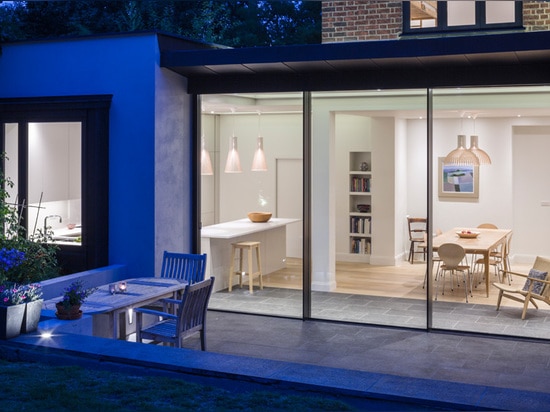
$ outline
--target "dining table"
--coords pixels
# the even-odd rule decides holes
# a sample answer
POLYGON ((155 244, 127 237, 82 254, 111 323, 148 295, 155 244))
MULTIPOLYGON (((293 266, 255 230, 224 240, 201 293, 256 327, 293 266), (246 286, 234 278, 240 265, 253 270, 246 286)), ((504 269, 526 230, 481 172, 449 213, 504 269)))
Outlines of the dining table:
MULTIPOLYGON (((103 334, 95 331, 105 330, 104 321, 108 322, 108 337, 126 339, 126 324, 133 322, 131 309, 145 306, 164 298, 172 298, 185 288, 188 282, 175 279, 155 277, 140 277, 127 279, 99 286, 85 301, 81 307, 82 313, 93 316, 93 334, 101 336, 103 334)), ((55 303, 61 299, 54 299, 44 303, 47 310, 49 302, 55 307, 55 303)))
MULTIPOLYGON (((481 255, 484 263, 484 274, 486 286, 486 296, 489 297, 490 283, 489 270, 489 266, 490 253, 502 244, 506 247, 506 239, 513 231, 509 229, 466 228, 462 227, 456 227, 432 238, 432 247, 433 251, 437 251, 440 246, 445 243, 455 243, 462 246, 467 254, 477 255, 481 255), (470 232, 470 237, 460 237, 459 233, 470 232), (473 236, 476 232, 477 236, 473 236)), ((508 270, 507 259, 503 259, 503 264, 504 270, 508 270)))

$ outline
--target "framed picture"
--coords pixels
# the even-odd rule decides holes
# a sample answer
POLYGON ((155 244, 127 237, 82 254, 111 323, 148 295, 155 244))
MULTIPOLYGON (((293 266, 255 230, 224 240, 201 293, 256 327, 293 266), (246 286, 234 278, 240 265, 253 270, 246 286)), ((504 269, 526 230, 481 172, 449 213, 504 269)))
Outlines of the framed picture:
POLYGON ((439 160, 438 176, 439 182, 439 189, 438 193, 440 198, 479 198, 479 166, 469 165, 463 165, 459 166, 455 165, 444 165, 443 163, 444 157, 440 157, 439 160))

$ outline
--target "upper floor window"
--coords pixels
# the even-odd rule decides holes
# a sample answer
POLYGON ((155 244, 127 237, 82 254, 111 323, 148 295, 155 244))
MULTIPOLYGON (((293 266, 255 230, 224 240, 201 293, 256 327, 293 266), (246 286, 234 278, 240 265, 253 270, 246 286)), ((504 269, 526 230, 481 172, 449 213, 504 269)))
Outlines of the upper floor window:
POLYGON ((463 1, 411 1, 403 3, 404 34, 412 34, 422 32, 442 32, 472 30, 481 30, 505 28, 519 28, 522 24, 522 1, 485 1, 465 0, 463 1))

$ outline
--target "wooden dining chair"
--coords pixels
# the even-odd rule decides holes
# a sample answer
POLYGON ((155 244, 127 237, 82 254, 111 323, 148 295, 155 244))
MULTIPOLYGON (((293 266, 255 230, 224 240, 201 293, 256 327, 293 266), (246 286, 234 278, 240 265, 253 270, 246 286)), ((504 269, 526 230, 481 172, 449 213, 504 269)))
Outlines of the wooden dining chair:
POLYGON ((186 286, 181 300, 171 299, 163 299, 164 302, 171 305, 177 305, 177 310, 176 314, 144 308, 138 308, 134 309, 136 316, 136 341, 142 343, 143 339, 147 339, 152 341, 152 343, 167 343, 180 349, 183 339, 200 332, 201 350, 206 351, 206 317, 208 304, 212 291, 215 278, 212 277, 201 282, 186 286), (158 316, 160 320, 148 326, 144 326, 143 317, 144 314, 158 316))
MULTIPOLYGON (((492 266, 494 269, 495 276, 499 277, 499 272, 503 269, 503 265, 505 257, 506 249, 506 244, 502 243, 490 252, 488 262, 489 266, 492 266)), ((472 275, 475 278, 477 274, 478 275, 483 275, 485 272, 485 262, 483 257, 479 257, 481 258, 477 258, 473 264, 472 275)), ((474 279, 473 282, 475 287, 484 279, 478 279, 477 281, 474 279)))
MULTIPOLYGON (((475 267, 474 267, 479 259, 480 259, 480 255, 475 253, 472 253, 470 262, 471 270, 472 273, 475 273, 475 267)), ((488 229, 499 229, 497 228, 499 227, 492 223, 484 223, 477 225, 477 228, 488 229)), ((494 255, 501 254, 496 249, 489 253, 494 255)))
MULTIPOLYGON (((434 273, 434 280, 438 281, 437 280, 439 270, 441 263, 441 258, 440 258, 438 253, 433 251, 432 256, 432 265, 438 264, 437 265, 437 267, 434 273)), ((424 249, 425 255, 427 254, 428 243, 427 242, 427 235, 425 232, 424 237, 424 243, 420 244, 419 247, 423 249, 424 249)), ((441 235, 443 233, 441 229, 437 227, 434 237, 437 236, 441 235)), ((428 273, 427 269, 426 271, 423 284, 423 290, 425 287, 428 273)))
POLYGON ((424 259, 425 261, 425 249, 417 251, 416 246, 424 243, 424 235, 427 229, 427 218, 415 218, 407 217, 410 246, 408 260, 412 265, 414 262, 414 253, 423 253, 424 259))
POLYGON ((457 272, 461 272, 463 275, 463 281, 465 288, 466 301, 468 304, 468 293, 469 291, 471 296, 471 285, 470 266, 461 264, 466 254, 464 249, 461 245, 454 243, 444 243, 438 247, 438 254, 442 262, 439 271, 440 271, 437 282, 435 299, 436 301, 440 282, 443 282, 442 296, 444 295, 445 287, 445 274, 450 271, 451 291, 453 291, 453 274, 455 277, 457 272))
POLYGON ((499 228, 495 225, 491 223, 482 223, 477 226, 477 228, 495 229, 497 229, 499 228))

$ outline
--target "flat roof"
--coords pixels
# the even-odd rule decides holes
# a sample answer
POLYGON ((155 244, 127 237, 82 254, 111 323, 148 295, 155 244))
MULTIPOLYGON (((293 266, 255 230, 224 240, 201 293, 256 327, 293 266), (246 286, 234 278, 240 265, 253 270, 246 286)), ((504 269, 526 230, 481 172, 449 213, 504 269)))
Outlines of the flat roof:
POLYGON ((429 87, 527 84, 550 83, 550 31, 514 33, 443 37, 418 38, 377 41, 332 43, 316 45, 193 50, 166 49, 161 51, 161 66, 187 77, 189 93, 207 93, 265 91, 302 91, 429 87))

